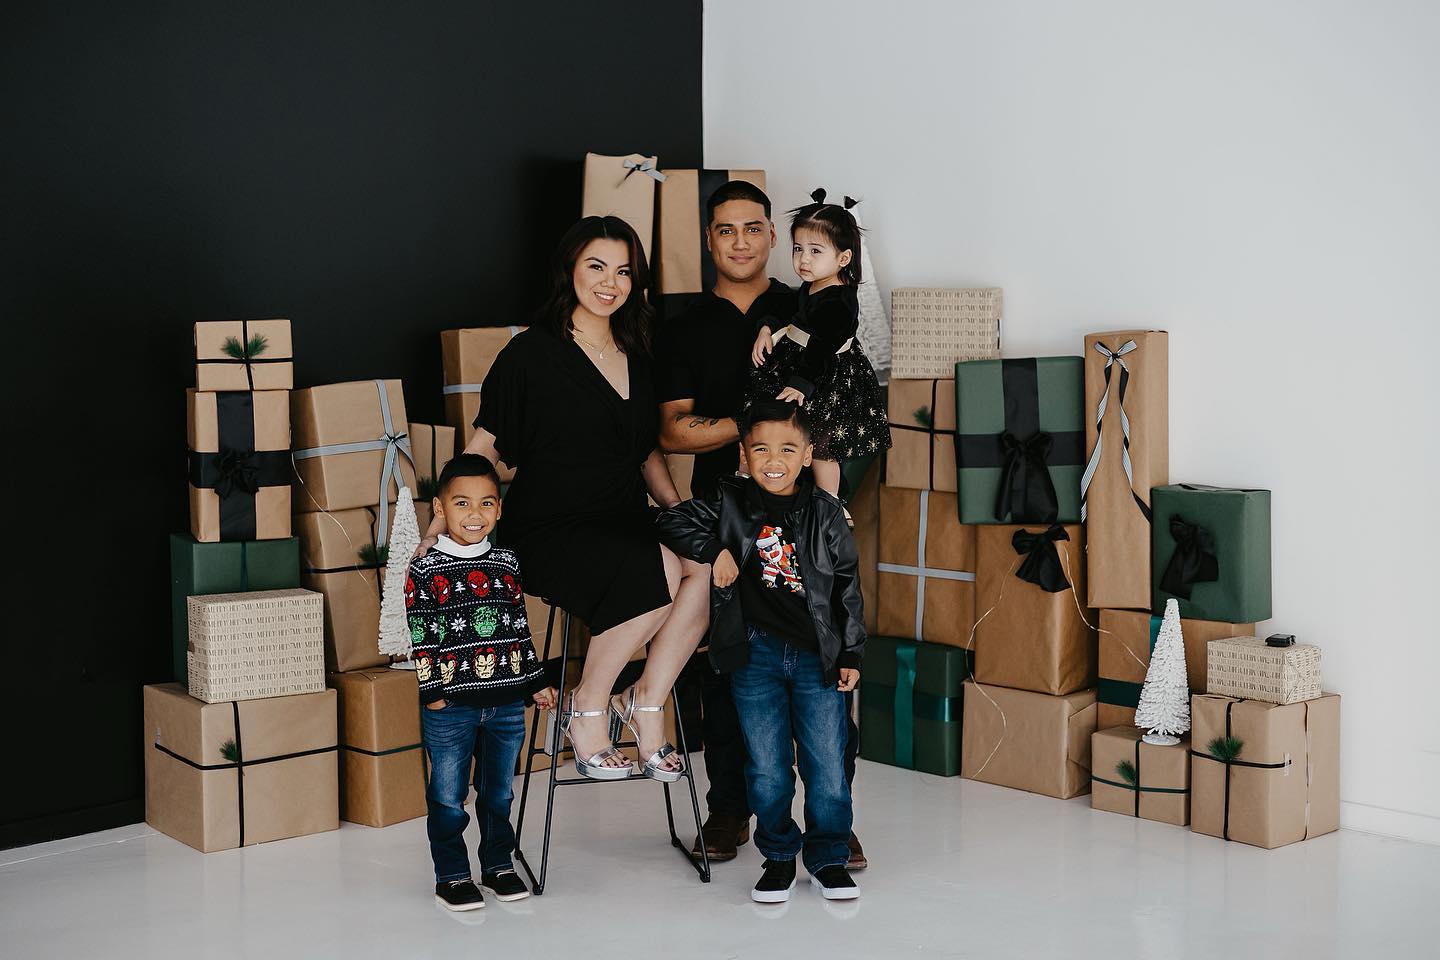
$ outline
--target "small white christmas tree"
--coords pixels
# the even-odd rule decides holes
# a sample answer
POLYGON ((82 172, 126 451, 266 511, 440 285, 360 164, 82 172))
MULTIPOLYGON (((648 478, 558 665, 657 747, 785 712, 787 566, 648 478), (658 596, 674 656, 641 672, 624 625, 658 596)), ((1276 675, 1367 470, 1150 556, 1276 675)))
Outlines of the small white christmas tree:
POLYGON ((1166 746, 1178 744, 1180 735, 1191 730, 1188 680, 1183 639, 1177 600, 1172 598, 1167 600, 1163 621, 1152 654, 1136 712, 1135 725, 1149 730, 1141 739, 1147 743, 1166 746))
POLYGON ((407 658, 411 655, 412 644, 404 596, 410 560, 421 539, 411 493, 408 487, 401 487, 397 499, 387 555, 389 561, 384 579, 379 627, 379 653, 407 658))

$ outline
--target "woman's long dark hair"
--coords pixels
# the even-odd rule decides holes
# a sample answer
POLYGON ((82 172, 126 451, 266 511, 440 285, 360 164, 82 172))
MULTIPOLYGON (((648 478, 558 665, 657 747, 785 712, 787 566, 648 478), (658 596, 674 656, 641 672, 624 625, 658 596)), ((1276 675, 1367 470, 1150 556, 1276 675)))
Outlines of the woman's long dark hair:
POLYGON ((550 267, 550 290, 536 317, 536 324, 564 339, 573 339, 573 313, 578 305, 574 284, 574 270, 581 253, 590 242, 599 239, 617 239, 626 243, 631 274, 631 290, 624 303, 611 317, 611 334, 615 342, 627 355, 649 355, 654 311, 647 300, 651 279, 648 265, 639 237, 629 224, 615 216, 589 216, 581 219, 569 228, 559 241, 550 267))
POLYGON ((850 263, 839 271, 839 277, 844 284, 857 285, 862 281, 861 254, 861 229, 849 209, 857 202, 846 196, 844 205, 825 202, 826 190, 818 187, 811 195, 813 203, 791 209, 790 225, 792 240, 797 229, 808 228, 818 230, 836 248, 837 252, 851 251, 850 263))

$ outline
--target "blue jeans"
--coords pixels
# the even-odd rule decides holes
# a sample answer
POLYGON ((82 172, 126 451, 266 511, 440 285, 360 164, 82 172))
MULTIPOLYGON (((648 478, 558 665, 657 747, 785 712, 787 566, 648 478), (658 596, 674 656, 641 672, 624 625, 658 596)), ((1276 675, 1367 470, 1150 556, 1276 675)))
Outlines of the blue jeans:
POLYGON ((851 794, 845 767, 848 728, 845 695, 824 680, 820 658, 816 653, 798 649, 751 625, 748 629, 750 663, 731 674, 731 689, 747 748, 746 783, 749 803, 756 816, 755 845, 768 860, 785 861, 801 856, 807 870, 813 874, 825 866, 846 864, 852 823, 851 794), (795 786, 792 758, 798 753, 800 776, 805 785, 804 835, 791 815, 795 786))
POLYGON ((523 701, 494 707, 478 708, 452 702, 438 711, 421 706, 422 742, 429 758, 430 776, 426 792, 428 834, 437 883, 472 878, 470 862, 463 835, 470 818, 464 808, 470 784, 472 757, 475 765, 476 809, 480 829, 482 874, 511 867, 515 839, 510 820, 514 771, 525 737, 525 713, 523 701))

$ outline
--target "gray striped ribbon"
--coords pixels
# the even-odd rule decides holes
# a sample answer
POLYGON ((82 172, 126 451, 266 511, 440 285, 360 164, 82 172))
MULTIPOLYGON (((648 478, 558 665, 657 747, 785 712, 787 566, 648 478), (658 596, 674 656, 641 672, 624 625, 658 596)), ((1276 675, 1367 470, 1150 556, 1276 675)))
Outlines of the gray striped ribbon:
POLYGON ((625 179, 635 172, 644 173, 657 182, 663 183, 668 177, 655 167, 655 160, 647 158, 640 163, 625 157, 622 161, 622 167, 626 169, 625 179))
POLYGON ((1130 442, 1130 422, 1124 406, 1125 394, 1130 370, 1124 359, 1125 355, 1137 349, 1136 343, 1132 338, 1113 351, 1098 340, 1094 345, 1095 350, 1106 357, 1104 372, 1105 386, 1097 407, 1096 428, 1096 444, 1083 473, 1081 483, 1080 519, 1083 523, 1087 518, 1088 490, 1100 461, 1103 447, 1103 423, 1108 404, 1109 390, 1113 364, 1121 368, 1117 402, 1123 437, 1122 448, 1122 463, 1132 495, 1147 521, 1151 518, 1150 508, 1134 489, 1133 468, 1129 450, 1130 442))
POLYGON ((406 486, 399 460, 400 453, 413 465, 411 445, 406 433, 396 433, 388 401, 388 393, 383 379, 375 379, 383 424, 384 437, 378 439, 325 445, 294 451, 292 457, 296 460, 377 450, 386 451, 379 478, 378 515, 375 544, 378 548, 386 545, 388 537, 387 487, 392 476, 398 488, 406 486))
POLYGON ((881 562, 877 564, 878 571, 917 577, 914 636, 915 640, 922 641, 926 580, 930 578, 957 581, 975 581, 975 574, 971 572, 926 567, 925 562, 928 526, 928 506, 930 490, 921 490, 920 497, 916 566, 881 562))
MULTIPOLYGON (((443 394, 447 395, 473 393, 479 393, 482 391, 483 383, 462 383, 460 384, 447 385, 443 387, 443 394)), ((509 330, 509 335, 512 339, 520 332, 522 328, 511 324, 507 329, 509 330)))

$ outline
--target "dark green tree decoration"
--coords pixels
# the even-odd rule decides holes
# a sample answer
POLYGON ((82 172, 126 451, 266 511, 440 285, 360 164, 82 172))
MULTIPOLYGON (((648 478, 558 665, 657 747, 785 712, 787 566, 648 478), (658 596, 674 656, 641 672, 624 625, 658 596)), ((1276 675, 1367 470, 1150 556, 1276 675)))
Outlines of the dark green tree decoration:
POLYGON ((268 339, 264 334, 256 333, 251 336, 248 342, 242 344, 238 337, 228 337, 224 342, 222 350, 230 357, 237 360, 248 360, 257 357, 268 348, 268 339))
POLYGON ((1238 758, 1243 748, 1243 740, 1233 736, 1217 737, 1207 743, 1207 751, 1212 758, 1223 763, 1230 763, 1238 758))

